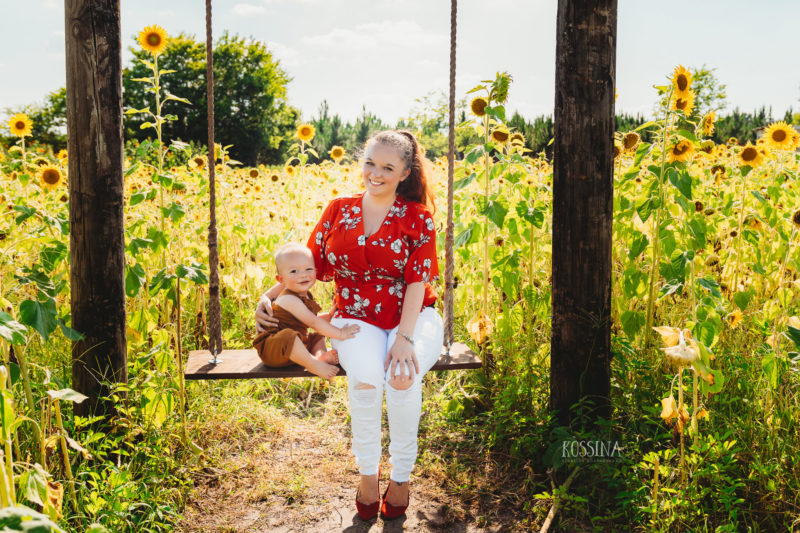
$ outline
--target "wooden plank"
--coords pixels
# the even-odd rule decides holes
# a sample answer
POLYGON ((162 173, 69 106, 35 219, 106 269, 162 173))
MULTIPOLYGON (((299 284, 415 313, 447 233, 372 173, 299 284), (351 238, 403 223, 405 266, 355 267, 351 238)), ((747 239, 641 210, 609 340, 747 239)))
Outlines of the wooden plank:
MULTIPOLYGON (((220 355, 221 362, 215 365, 210 363, 211 355, 208 350, 196 350, 190 352, 185 368, 185 378, 189 380, 242 379, 301 377, 310 377, 314 375, 298 365, 293 365, 282 368, 269 368, 262 363, 254 349, 242 349, 240 350, 224 350, 220 355)), ((481 360, 464 343, 454 343, 451 347, 449 356, 443 354, 437 363, 431 368, 435 371, 444 371, 481 368, 482 364, 481 360)), ((340 369, 337 375, 342 376, 346 374, 344 369, 340 369)))

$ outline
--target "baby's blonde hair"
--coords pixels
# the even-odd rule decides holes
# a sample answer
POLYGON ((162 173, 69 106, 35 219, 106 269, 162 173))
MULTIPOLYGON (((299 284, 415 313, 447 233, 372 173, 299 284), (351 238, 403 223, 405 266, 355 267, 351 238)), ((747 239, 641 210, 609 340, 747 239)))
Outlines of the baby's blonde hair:
POLYGON ((310 250, 305 246, 299 243, 294 242, 288 243, 280 247, 274 254, 274 260, 276 269, 279 274, 281 273, 282 263, 286 257, 294 253, 301 253, 308 256, 313 262, 313 256, 310 250))

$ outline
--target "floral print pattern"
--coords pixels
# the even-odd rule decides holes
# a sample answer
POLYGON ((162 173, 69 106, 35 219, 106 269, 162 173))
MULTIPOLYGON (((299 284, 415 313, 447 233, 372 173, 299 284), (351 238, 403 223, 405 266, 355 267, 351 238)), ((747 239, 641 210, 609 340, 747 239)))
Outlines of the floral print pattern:
POLYGON ((334 281, 336 285, 335 300, 338 316, 360 319, 384 329, 393 328, 399 323, 406 286, 411 283, 422 282, 426 283, 423 307, 430 305, 438 298, 431 285, 439 276, 437 259, 435 226, 431 213, 422 205, 398 197, 377 232, 368 238, 364 234, 361 206, 363 194, 335 199, 327 206, 309 239, 308 246, 315 258, 318 279, 322 281, 334 281))

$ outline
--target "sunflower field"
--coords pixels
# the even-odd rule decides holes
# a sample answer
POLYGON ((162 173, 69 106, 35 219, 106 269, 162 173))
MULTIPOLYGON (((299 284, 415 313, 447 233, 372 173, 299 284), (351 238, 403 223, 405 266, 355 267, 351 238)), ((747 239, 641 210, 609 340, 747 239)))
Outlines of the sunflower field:
MULTIPOLYGON (((248 348, 255 333, 253 312, 262 293, 273 283, 272 251, 287 241, 304 242, 329 200, 361 190, 357 157, 336 146, 322 165, 307 164, 315 128, 299 124, 294 152, 282 167, 244 167, 230 158, 224 142, 209 153, 161 136, 163 101, 183 99, 160 92, 158 60, 167 34, 147 27, 139 40, 152 54, 152 77, 139 80, 152 90, 153 107, 127 111, 151 116, 152 140, 129 146, 125 162, 125 265, 129 382, 114 390, 119 414, 103 428, 72 414, 71 405, 84 397, 70 388, 71 342, 81 335, 70 327, 68 153, 35 143, 29 117, 15 114, 6 125, 19 141, 0 148, 0 398, 1 439, 0 522, 23 512, 42 527, 80 531, 162 531, 174 529, 191 491, 193 475, 216 460, 208 451, 208 402, 228 402, 239 393, 266 397, 265 403, 311 415, 315 406, 347 396, 342 380, 278 380, 268 383, 183 383, 177 353, 207 346, 209 165, 216 165, 223 342, 227 348, 248 348)), ((613 460, 582 464, 569 494, 562 496, 564 531, 590 527, 644 531, 790 531, 800 519, 800 368, 800 269, 797 248, 800 220, 798 131, 781 121, 768 126, 755 144, 710 142, 716 115, 694 116, 691 72, 678 66, 658 90, 663 100, 662 114, 634 131, 619 131, 615 138, 612 417, 608 430, 623 452, 613 460), (601 475, 615 491, 599 491, 591 480, 601 475)), ((457 337, 483 356, 483 370, 428 378, 425 395, 429 414, 421 437, 431 448, 454 428, 469 436, 463 454, 495 453, 503 457, 516 485, 493 490, 519 509, 520 531, 541 523, 554 496, 546 470, 569 471, 554 447, 566 429, 552 430, 548 410, 552 164, 524 148, 524 138, 507 125, 504 105, 511 79, 500 74, 471 91, 471 114, 463 125, 482 141, 470 146, 455 166, 455 308, 457 337)), ((438 211, 440 265, 444 265, 447 162, 430 161, 438 211)), ((448 489, 477 500, 481 488, 467 480, 448 489)), ((317 286, 317 299, 330 304, 329 287, 317 286)), ((470 464, 461 464, 450 475, 469 472, 470 464)))

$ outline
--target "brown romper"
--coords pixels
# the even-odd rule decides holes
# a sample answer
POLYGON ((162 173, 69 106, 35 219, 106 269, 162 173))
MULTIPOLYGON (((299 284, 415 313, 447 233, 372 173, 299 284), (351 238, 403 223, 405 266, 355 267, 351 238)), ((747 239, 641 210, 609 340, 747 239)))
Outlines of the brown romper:
MULTIPOLYGON (((273 305, 273 315, 279 321, 277 326, 259 334, 253 341, 253 345, 257 351, 260 358, 266 366, 275 367, 283 367, 294 364, 289 358, 295 337, 299 338, 310 352, 315 344, 323 336, 317 332, 309 334, 308 327, 290 313, 277 305, 273 305)), ((320 306, 309 292, 307 298, 285 288, 279 296, 290 294, 299 297, 309 310, 316 315, 321 310, 320 306)))

